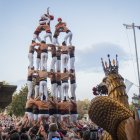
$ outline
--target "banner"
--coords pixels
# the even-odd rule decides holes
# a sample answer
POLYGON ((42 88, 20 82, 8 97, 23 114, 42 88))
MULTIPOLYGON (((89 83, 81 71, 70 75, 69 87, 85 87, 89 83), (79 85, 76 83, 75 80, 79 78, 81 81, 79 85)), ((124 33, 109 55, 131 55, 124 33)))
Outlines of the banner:
POLYGON ((128 93, 133 84, 132 82, 126 79, 125 79, 126 91, 126 93, 128 93))

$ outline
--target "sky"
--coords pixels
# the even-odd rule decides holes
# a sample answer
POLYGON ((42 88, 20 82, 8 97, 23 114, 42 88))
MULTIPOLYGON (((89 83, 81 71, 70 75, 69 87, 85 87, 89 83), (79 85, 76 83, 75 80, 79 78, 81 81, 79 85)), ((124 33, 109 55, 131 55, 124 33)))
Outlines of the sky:
MULTIPOLYGON (((33 33, 38 24, 39 17, 47 10, 47 7, 50 7, 50 13, 54 15, 54 19, 51 23, 51 29, 54 33, 54 27, 57 22, 57 18, 60 17, 66 22, 68 27, 73 33, 73 38, 72 42, 76 49, 76 63, 75 61, 77 80, 77 87, 76 91, 77 99, 82 99, 86 98, 91 99, 93 98, 92 87, 100 83, 104 76, 100 59, 102 57, 107 61, 107 54, 111 54, 111 58, 115 58, 115 55, 118 54, 119 64, 119 73, 125 78, 129 80, 135 84, 130 90, 128 94, 130 102, 134 92, 135 93, 138 94, 138 82, 135 55, 133 32, 131 29, 126 29, 123 25, 124 23, 129 24, 135 23, 136 25, 140 25, 140 17, 139 19, 140 7, 139 9, 140 1, 138 0, 71 0, 40 0, 22 0, 24 1, 14 0, 11 1, 7 0, 0 0, 0 19, 1 17, 0 26, 0 66, 1 64, 0 73, 0 81, 6 81, 12 84, 17 84, 19 89, 26 82, 27 72, 27 68, 29 63, 28 58, 28 49, 30 44, 33 37, 33 33)), ((140 30, 136 28, 136 32, 138 52, 140 52, 140 30)), ((65 34, 62 34, 59 39, 59 42, 62 42, 65 34)), ((41 37, 44 35, 42 33, 41 37)))

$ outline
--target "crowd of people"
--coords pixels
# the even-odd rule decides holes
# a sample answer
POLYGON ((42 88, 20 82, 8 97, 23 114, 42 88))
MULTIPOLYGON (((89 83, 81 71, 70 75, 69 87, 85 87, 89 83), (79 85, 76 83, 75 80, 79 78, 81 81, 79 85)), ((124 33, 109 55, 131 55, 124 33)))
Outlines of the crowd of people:
MULTIPOLYGON (((69 122, 63 121, 57 121, 55 117, 51 115, 47 121, 43 116, 40 120, 36 121, 32 120, 32 121, 28 119, 28 117, 25 113, 24 117, 19 117, 11 116, 1 113, 0 116, 0 140, 102 140, 104 135, 104 130, 101 128, 97 126, 92 122, 90 121, 78 120, 75 122, 67 121, 69 122)), ((134 118, 130 118, 126 120, 125 131, 127 138, 127 140, 139 140, 140 138, 140 120, 138 116, 137 112, 135 112, 135 120, 134 118)))
POLYGON ((29 120, 27 115, 25 114, 26 115, 22 118, 11 117, 7 115, 0 114, 0 134, 1 140, 46 140, 89 140, 87 139, 94 140, 99 139, 101 138, 103 133, 103 129, 98 127, 93 123, 89 121, 77 120, 79 121, 73 122, 71 121, 67 122, 63 120, 64 121, 57 121, 55 117, 54 116, 50 116, 48 120, 42 117, 41 119, 37 121, 29 120))

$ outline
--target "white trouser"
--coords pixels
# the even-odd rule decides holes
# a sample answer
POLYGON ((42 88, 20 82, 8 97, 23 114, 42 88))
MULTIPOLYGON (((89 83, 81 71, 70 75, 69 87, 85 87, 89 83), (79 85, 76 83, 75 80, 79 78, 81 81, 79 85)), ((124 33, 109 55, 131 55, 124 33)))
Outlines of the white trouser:
POLYGON ((60 122, 61 120, 61 115, 60 114, 56 114, 57 116, 57 122, 60 122))
POLYGON ((39 70, 40 69, 40 65, 41 59, 40 58, 36 58, 36 70, 39 70))
POLYGON ((52 96, 57 98, 57 91, 56 93, 57 89, 57 83, 53 83, 52 85, 51 83, 51 88, 52 96))
POLYGON ((29 68, 33 68, 33 53, 29 53, 28 55, 29 63, 29 68))
POLYGON ((46 97, 46 101, 48 97, 47 88, 47 81, 40 81, 39 88, 39 93, 41 94, 40 97, 41 95, 41 100, 43 100, 43 95, 47 96, 46 97))
POLYGON ((32 121, 33 121, 33 113, 31 112, 25 112, 25 114, 27 114, 29 120, 32 121))
POLYGON ((62 101, 61 93, 62 95, 61 90, 62 92, 61 87, 61 85, 57 85, 57 91, 56 89, 57 95, 58 98, 59 96, 62 101))
POLYGON ((56 65, 56 70, 57 72, 61 72, 61 60, 58 60, 57 58, 56 65))
POLYGON ((46 33, 45 37, 44 35, 44 40, 46 43, 46 38, 49 37, 51 44, 52 42, 52 33, 46 33))
POLYGON ((37 98, 39 94, 39 85, 35 85, 35 98, 37 98))
POLYGON ((76 122, 77 120, 78 114, 71 114, 70 116, 71 122, 76 122))
POLYGON ((69 39, 69 44, 72 45, 72 41, 71 43, 72 39, 72 35, 73 36, 72 32, 68 32, 65 37, 64 40, 66 44, 67 42, 68 37, 69 39))
POLYGON ((38 114, 33 114, 34 121, 37 121, 38 119, 38 114))
POLYGON ((41 37, 40 39, 39 35, 34 34, 33 36, 33 40, 36 41, 37 38, 40 43, 41 41, 41 37))
POLYGON ((41 55, 41 70, 47 70, 47 63, 48 57, 48 53, 44 52, 42 52, 41 55))
POLYGON ((55 45, 60 45, 58 41, 58 38, 53 38, 52 42, 54 46, 55 45))
POLYGON ((55 72, 55 65, 57 61, 57 57, 52 57, 50 69, 54 71, 52 72, 55 72))
POLYGON ((68 54, 61 54, 62 60, 62 68, 64 71, 65 67, 67 71, 68 69, 68 64, 69 58, 68 54))
POLYGON ((75 70, 75 66, 74 65, 75 61, 75 57, 71 57, 70 60, 70 69, 75 70))
POLYGON ((33 86, 32 81, 27 81, 28 92, 27 99, 31 99, 30 98, 32 94, 32 90, 33 86))
POLYGON ((76 83, 72 83, 74 84, 71 84, 70 89, 72 98, 73 96, 74 98, 75 101, 76 99, 75 91, 77 86, 76 87, 76 83))
POLYGON ((69 84, 67 82, 63 82, 65 83, 62 83, 62 92, 61 96, 64 101, 64 97, 65 95, 67 100, 68 98, 68 94, 69 84))

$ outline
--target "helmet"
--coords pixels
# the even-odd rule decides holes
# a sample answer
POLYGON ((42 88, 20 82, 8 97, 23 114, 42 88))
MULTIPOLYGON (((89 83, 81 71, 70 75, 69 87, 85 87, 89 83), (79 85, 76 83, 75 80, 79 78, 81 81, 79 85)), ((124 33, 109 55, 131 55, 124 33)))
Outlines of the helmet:
POLYGON ((58 22, 63 20, 60 18, 56 19, 58 20, 58 22))

